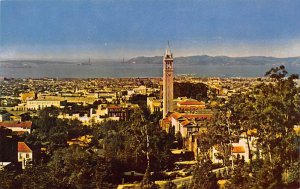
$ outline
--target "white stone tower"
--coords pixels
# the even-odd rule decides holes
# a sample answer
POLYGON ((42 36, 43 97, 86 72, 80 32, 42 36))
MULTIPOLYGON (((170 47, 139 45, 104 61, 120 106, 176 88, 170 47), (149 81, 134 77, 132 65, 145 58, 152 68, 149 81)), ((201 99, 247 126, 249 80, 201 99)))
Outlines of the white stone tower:
POLYGON ((169 43, 165 53, 163 60, 163 117, 165 118, 168 112, 172 112, 173 110, 173 68, 173 56, 170 50, 169 43))

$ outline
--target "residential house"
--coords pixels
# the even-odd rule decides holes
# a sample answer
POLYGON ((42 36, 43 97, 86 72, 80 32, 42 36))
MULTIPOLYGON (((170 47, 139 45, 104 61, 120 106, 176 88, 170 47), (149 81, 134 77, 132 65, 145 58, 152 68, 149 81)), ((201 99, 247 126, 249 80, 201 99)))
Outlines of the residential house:
POLYGON ((19 161, 22 165, 22 169, 24 169, 28 166, 32 165, 33 159, 33 152, 31 148, 24 142, 18 142, 18 163, 19 161))

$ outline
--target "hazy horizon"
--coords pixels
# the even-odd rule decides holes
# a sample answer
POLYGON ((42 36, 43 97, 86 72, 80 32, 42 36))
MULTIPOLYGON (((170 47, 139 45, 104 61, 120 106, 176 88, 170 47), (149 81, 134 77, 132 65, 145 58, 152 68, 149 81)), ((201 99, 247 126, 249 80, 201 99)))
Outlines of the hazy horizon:
MULTIPOLYGON (((87 61, 90 59, 91 62, 108 61, 123 61, 123 58, 124 58, 124 61, 127 61, 133 58, 144 57, 159 57, 159 56, 163 57, 163 55, 156 55, 150 56, 152 55, 147 56, 143 55, 137 55, 137 56, 125 58, 125 57, 109 58, 103 58, 90 56, 77 58, 63 57, 59 58, 49 57, 26 57, 4 58, 0 58, 0 62, 11 61, 47 61, 51 62, 54 61, 69 62, 73 62, 75 63, 79 61, 87 61)), ((257 55, 245 56, 234 56, 218 55, 212 56, 214 55, 201 54, 195 55, 197 54, 194 55, 174 56, 174 58, 191 57, 196 56, 200 56, 219 57, 240 58, 255 57, 261 57, 284 58, 299 58, 300 56, 297 56, 281 57, 257 55)))

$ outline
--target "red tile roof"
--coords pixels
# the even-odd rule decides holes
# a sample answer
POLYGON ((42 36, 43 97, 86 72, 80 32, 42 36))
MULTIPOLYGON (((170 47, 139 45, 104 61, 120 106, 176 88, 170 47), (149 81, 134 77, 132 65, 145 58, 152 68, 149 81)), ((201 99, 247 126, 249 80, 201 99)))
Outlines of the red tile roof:
POLYGON ((172 117, 177 120, 178 119, 183 116, 181 115, 183 114, 177 113, 179 112, 173 112, 175 113, 171 114, 172 117))
POLYGON ((170 123, 171 121, 168 117, 161 120, 163 121, 161 122, 166 123, 170 123))
POLYGON ((233 146, 232 149, 232 153, 245 153, 245 149, 244 146, 233 146))
POLYGON ((121 109, 123 107, 112 105, 111 105, 106 108, 110 109, 121 109))
POLYGON ((21 122, 15 121, 3 121, 5 122, 0 122, 0 128, 1 126, 4 127, 19 127, 31 129, 32 125, 32 122, 30 121, 21 122))
POLYGON ((210 114, 186 114, 182 116, 188 119, 193 119, 191 118, 198 119, 203 119, 210 118, 213 116, 210 114))
POLYGON ((186 101, 181 101, 177 103, 180 105, 205 105, 205 103, 201 101, 202 102, 195 100, 184 100, 186 101))
POLYGON ((182 122, 181 121, 181 125, 184 127, 186 126, 191 122, 187 120, 186 120, 182 122))
POLYGON ((28 147, 26 143, 22 142, 18 142, 18 152, 24 152, 29 153, 33 151, 28 147))

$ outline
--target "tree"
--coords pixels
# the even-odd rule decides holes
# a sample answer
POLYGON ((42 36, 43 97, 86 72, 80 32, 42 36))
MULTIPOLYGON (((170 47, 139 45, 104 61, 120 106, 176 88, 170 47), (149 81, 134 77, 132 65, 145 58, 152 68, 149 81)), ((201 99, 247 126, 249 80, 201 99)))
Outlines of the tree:
POLYGON ((252 183, 256 182, 254 179, 249 176, 250 172, 251 172, 249 166, 240 161, 239 161, 235 167, 231 176, 230 181, 226 188, 235 189, 242 189, 253 188, 253 187, 252 183))
POLYGON ((37 166, 25 169, 23 173, 22 173, 16 177, 16 180, 18 180, 21 182, 20 186, 25 189, 29 189, 33 188, 37 189, 50 188, 69 188, 59 183, 61 182, 57 182, 56 178, 51 174, 52 170, 50 169, 52 168, 45 165, 41 165, 37 166))
POLYGON ((207 160, 203 159, 202 161, 198 162, 194 171, 191 184, 190 187, 192 189, 218 189, 219 187, 217 181, 217 179, 215 173, 212 172, 212 162, 209 160, 207 160))
POLYGON ((294 126, 300 123, 299 98, 299 87, 298 89, 293 81, 298 75, 292 75, 286 78, 287 72, 283 66, 272 69, 265 74, 271 78, 271 82, 267 84, 263 83, 255 87, 252 92, 236 96, 229 100, 232 105, 232 109, 233 121, 240 131, 245 133, 247 138, 249 151, 252 152, 249 145, 249 137, 248 130, 256 130, 257 148, 262 156, 256 156, 261 159, 261 164, 252 164, 252 153, 250 155, 250 170, 247 172, 252 175, 253 179, 246 180, 242 175, 245 170, 237 166, 232 178, 232 188, 237 188, 251 185, 255 188, 283 188, 283 180, 282 176, 284 171, 288 176, 288 171, 293 162, 298 161, 299 158, 295 141, 297 137, 294 131, 294 126))
POLYGON ((164 188, 165 189, 177 189, 177 185, 174 183, 170 181, 169 183, 168 181, 164 188))
POLYGON ((114 170, 112 162, 113 161, 106 158, 93 153, 88 152, 81 149, 77 147, 69 147, 69 148, 57 150, 53 155, 48 165, 51 169, 52 174, 55 179, 57 183, 61 183, 64 187, 79 188, 111 188, 118 182, 117 174, 114 170))
POLYGON ((184 142, 182 136, 180 132, 178 131, 175 136, 175 140, 177 141, 177 146, 180 150, 182 148, 184 144, 182 143, 184 142))
POLYGON ((208 86, 203 83, 196 83, 196 84, 188 82, 184 82, 180 83, 176 82, 174 84, 174 98, 181 97, 186 97, 191 98, 202 101, 205 100, 207 100, 208 96, 207 98, 208 86))
POLYGON ((294 83, 293 78, 289 77, 285 79, 287 73, 283 65, 278 68, 273 68, 266 74, 275 79, 274 83, 266 85, 266 84, 261 85, 260 88, 255 90, 255 105, 256 117, 253 118, 256 122, 256 127, 259 139, 259 146, 263 153, 264 157, 268 159, 272 167, 277 164, 282 165, 286 167, 295 156, 296 148, 294 141, 296 136, 294 130, 293 131, 294 125, 300 124, 300 105, 298 100, 299 98, 299 90, 294 83))
POLYGON ((235 139, 234 138, 229 128, 227 114, 228 110, 226 106, 220 106, 219 108, 215 110, 212 118, 209 122, 205 123, 207 124, 207 130, 206 135, 205 133, 206 138, 201 139, 202 143, 207 141, 209 143, 205 145, 203 145, 204 149, 202 151, 209 148, 214 146, 218 151, 219 155, 219 158, 223 160, 222 161, 224 166, 228 164, 229 164, 229 160, 231 153, 231 141, 235 139))
POLYGON ((21 185, 20 180, 16 179, 16 178, 18 174, 16 171, 10 170, 5 170, 5 169, 0 171, 0 188, 7 189, 17 189, 21 188, 21 185))
POLYGON ((197 141, 197 145, 199 150, 198 159, 207 159, 209 158, 210 150, 213 146, 214 145, 212 137, 213 139, 213 133, 207 132, 202 132, 198 140, 197 141))
POLYGON ((270 165, 270 162, 266 161, 264 161, 262 166, 254 175, 255 181, 251 183, 253 188, 262 189, 268 188, 269 189, 279 189, 284 188, 284 186, 282 180, 282 166, 280 165, 270 165))
POLYGON ((149 150, 150 158, 151 169, 155 172, 161 171, 173 165, 173 162, 171 158, 171 153, 169 149, 171 148, 173 140, 172 136, 168 134, 159 127, 158 123, 151 121, 145 118, 143 113, 140 109, 133 112, 129 120, 122 122, 106 122, 97 127, 97 133, 98 139, 103 139, 105 150, 107 156, 112 158, 117 157, 124 167, 125 170, 130 170, 145 171, 147 163, 146 152, 149 150), (149 149, 147 147, 147 134, 149 137, 150 145, 149 149))
POLYGON ((141 189, 150 189, 151 184, 152 186, 153 181, 151 180, 150 169, 148 166, 147 168, 144 175, 140 185, 141 187, 141 189))
POLYGON ((296 185, 294 186, 299 186, 300 184, 300 160, 298 160, 298 161, 290 165, 289 169, 288 170, 287 172, 286 170, 286 183, 291 186, 296 185))

